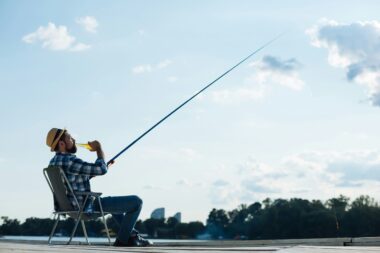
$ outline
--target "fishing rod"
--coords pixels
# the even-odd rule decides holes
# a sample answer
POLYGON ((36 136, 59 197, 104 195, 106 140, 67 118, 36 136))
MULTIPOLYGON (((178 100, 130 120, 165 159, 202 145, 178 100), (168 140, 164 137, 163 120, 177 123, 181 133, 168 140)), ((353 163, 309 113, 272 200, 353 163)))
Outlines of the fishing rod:
POLYGON ((192 96, 164 117, 138 137, 123 149, 110 160, 107 162, 107 166, 109 166, 113 164, 118 157, 130 148, 135 144, 142 138, 168 118, 182 107, 208 88, 226 75, 241 64, 247 60, 252 56, 266 47, 275 41, 283 35, 283 33, 281 33, 281 34, 275 37, 257 49, 239 62, 221 75, 214 80, 192 96))

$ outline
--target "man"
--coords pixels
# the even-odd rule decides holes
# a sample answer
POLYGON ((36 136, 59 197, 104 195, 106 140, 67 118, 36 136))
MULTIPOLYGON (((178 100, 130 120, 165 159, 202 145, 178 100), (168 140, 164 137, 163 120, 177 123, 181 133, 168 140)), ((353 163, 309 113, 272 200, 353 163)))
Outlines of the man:
MULTIPOLYGON (((101 146, 100 142, 96 141, 88 142, 92 151, 97 153, 97 160, 93 163, 88 163, 78 158, 74 155, 77 150, 75 139, 64 129, 53 128, 47 133, 46 143, 55 154, 51 160, 49 165, 54 166, 58 166, 62 168, 74 192, 91 191, 90 184, 90 179, 95 176, 100 176, 107 173, 107 166, 105 160, 105 156, 101 146)), ((136 222, 142 207, 142 200, 137 196, 120 196, 118 197, 109 197, 101 198, 102 207, 105 212, 110 212, 120 226, 114 246, 148 246, 153 243, 141 237, 134 228, 136 222)), ((99 211, 99 205, 95 203, 90 202, 86 209, 91 210, 99 211)), ((68 195, 73 207, 77 207, 73 196, 68 195)), ((80 204, 83 204, 83 198, 80 194, 75 196, 80 204)))

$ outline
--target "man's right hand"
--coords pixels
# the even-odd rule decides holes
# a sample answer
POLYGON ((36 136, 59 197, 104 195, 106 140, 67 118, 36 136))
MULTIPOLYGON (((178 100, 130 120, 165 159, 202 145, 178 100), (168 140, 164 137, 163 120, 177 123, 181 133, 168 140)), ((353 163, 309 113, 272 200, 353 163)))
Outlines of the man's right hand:
POLYGON ((101 145, 99 141, 95 140, 93 141, 89 141, 88 143, 90 146, 91 147, 91 151, 96 151, 101 150, 101 145))
POLYGON ((105 159, 105 156, 101 146, 100 142, 96 140, 92 141, 87 143, 91 146, 91 151, 95 151, 97 152, 98 159, 99 158, 105 159))

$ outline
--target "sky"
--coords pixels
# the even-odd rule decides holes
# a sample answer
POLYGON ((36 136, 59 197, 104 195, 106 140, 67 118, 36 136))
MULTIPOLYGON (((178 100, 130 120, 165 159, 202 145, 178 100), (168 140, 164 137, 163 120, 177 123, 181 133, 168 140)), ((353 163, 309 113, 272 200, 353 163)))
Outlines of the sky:
MULTIPOLYGON (((212 208, 231 209, 268 198, 300 198, 325 200, 344 194, 352 199, 366 194, 380 201, 380 131, 380 21, 377 16, 380 3, 373 1, 89 1, 19 1, 1 0, 0 5, 0 114, 2 121, 0 128, 0 215, 23 220, 28 217, 52 217, 52 197, 42 172, 54 155, 45 144, 46 134, 53 127, 66 128, 79 143, 99 139, 109 159, 181 103, 249 54, 279 34, 285 32, 283 36, 230 73, 146 136, 119 158, 106 175, 92 179, 92 189, 106 196, 137 195, 143 199, 144 205, 140 218, 146 219, 155 208, 166 207, 166 217, 182 212, 183 221, 205 221, 212 208)), ((95 161, 96 154, 80 148, 76 156, 88 161, 95 161)))

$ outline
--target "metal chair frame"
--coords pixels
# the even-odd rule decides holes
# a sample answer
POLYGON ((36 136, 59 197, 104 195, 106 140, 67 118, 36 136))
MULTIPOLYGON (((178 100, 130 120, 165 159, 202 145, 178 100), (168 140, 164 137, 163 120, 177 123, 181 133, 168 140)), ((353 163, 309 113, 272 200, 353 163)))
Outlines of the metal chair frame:
MULTIPOLYGON (((102 193, 92 192, 74 192, 62 168, 57 166, 50 166, 44 169, 43 173, 48 184, 54 196, 56 196, 55 188, 57 189, 49 176, 48 171, 50 169, 58 169, 61 177, 60 183, 62 183, 64 188, 73 195, 78 208, 78 210, 61 210, 53 212, 55 222, 51 232, 48 240, 48 244, 51 244, 52 237, 53 237, 61 216, 67 215, 75 219, 76 221, 69 240, 66 244, 70 244, 77 230, 77 228, 80 222, 86 239, 87 244, 90 245, 85 225, 84 218, 91 219, 95 219, 93 218, 87 217, 84 215, 90 215, 94 214, 99 216, 96 218, 101 217, 105 228, 108 239, 109 245, 111 245, 111 241, 109 232, 105 217, 108 213, 104 213, 100 199, 102 193), (94 198, 98 201, 100 212, 96 212, 94 211, 88 212, 84 210, 87 202, 90 197, 94 198), (84 196, 84 200, 82 205, 80 205, 77 199, 76 195, 80 195, 84 196)), ((66 195, 67 200, 69 200, 66 195)))

